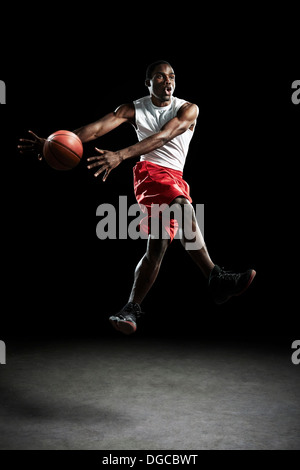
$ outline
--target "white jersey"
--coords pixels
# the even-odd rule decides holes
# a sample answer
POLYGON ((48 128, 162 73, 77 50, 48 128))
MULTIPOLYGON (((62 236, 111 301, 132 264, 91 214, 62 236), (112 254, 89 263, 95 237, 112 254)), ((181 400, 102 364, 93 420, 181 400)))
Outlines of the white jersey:
MULTIPOLYGON (((178 111, 186 101, 172 96, 170 105, 159 107, 155 106, 152 102, 150 95, 134 101, 136 129, 138 140, 140 141, 160 131, 166 123, 177 115, 178 111)), ((146 154, 141 156, 140 161, 149 161, 156 164, 176 170, 183 171, 184 166, 190 142, 193 135, 193 131, 189 129, 187 131, 169 141, 161 147, 146 154)))

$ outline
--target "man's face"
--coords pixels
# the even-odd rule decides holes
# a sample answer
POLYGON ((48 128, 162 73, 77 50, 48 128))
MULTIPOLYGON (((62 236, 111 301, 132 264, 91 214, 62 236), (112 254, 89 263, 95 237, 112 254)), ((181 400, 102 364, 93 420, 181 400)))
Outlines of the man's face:
POLYGON ((175 89, 175 75, 173 69, 169 65, 165 64, 158 64, 153 71, 151 80, 147 80, 146 83, 152 96, 161 103, 166 102, 166 103, 170 102, 175 89))

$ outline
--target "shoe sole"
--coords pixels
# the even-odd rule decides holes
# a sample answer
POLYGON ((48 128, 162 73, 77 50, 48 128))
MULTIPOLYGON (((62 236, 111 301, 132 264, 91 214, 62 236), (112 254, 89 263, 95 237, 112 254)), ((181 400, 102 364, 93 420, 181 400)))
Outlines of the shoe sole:
POLYGON ((256 275, 256 271, 254 269, 250 270, 252 271, 250 277, 246 286, 240 291, 231 295, 229 295, 224 299, 220 301, 215 301, 216 304, 220 305, 226 302, 231 298, 234 296, 238 296, 243 294, 249 287, 253 280, 256 275))
POLYGON ((134 333, 137 329, 136 323, 122 320, 109 319, 109 320, 112 326, 118 331, 126 335, 129 335, 134 333))

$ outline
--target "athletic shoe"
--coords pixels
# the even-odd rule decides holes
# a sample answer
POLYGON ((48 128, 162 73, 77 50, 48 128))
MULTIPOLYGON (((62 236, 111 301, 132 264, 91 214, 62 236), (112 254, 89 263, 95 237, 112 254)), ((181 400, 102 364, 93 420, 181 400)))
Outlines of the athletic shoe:
POLYGON ((137 330, 137 319, 141 317, 142 312, 139 304, 131 302, 128 302, 123 308, 120 312, 115 315, 110 317, 109 320, 114 328, 118 331, 122 332, 124 334, 129 335, 133 333, 137 330))
POLYGON ((209 280, 209 289, 216 304, 222 304, 229 300, 233 296, 237 296, 245 292, 252 282, 257 272, 253 269, 250 269, 243 273, 233 273, 226 271, 222 268, 216 265, 215 265, 210 275, 209 280))

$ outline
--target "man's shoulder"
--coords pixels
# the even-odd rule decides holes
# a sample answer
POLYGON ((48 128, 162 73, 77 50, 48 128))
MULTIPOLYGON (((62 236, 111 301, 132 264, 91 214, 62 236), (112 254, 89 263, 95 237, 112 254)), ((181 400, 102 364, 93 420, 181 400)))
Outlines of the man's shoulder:
POLYGON ((197 106, 196 104, 189 101, 185 99, 182 99, 177 97, 173 97, 175 105, 179 107, 179 108, 183 106, 197 106))
POLYGON ((121 105, 116 109, 114 113, 116 117, 130 121, 132 121, 133 118, 134 120, 135 112, 135 108, 133 103, 132 102, 130 103, 126 103, 121 105))
POLYGON ((199 109, 197 105, 196 104, 186 100, 182 99, 176 98, 177 102, 176 103, 176 109, 177 113, 194 113, 197 117, 199 113, 199 109))
POLYGON ((179 108, 177 112, 177 117, 182 120, 193 121, 194 121, 193 125, 190 127, 191 131, 194 127, 196 123, 199 113, 199 109, 197 105, 193 103, 186 101, 179 107, 179 108))
POLYGON ((143 104, 145 104, 145 103, 150 101, 150 95, 148 95, 137 99, 133 101, 133 105, 136 106, 143 104))

